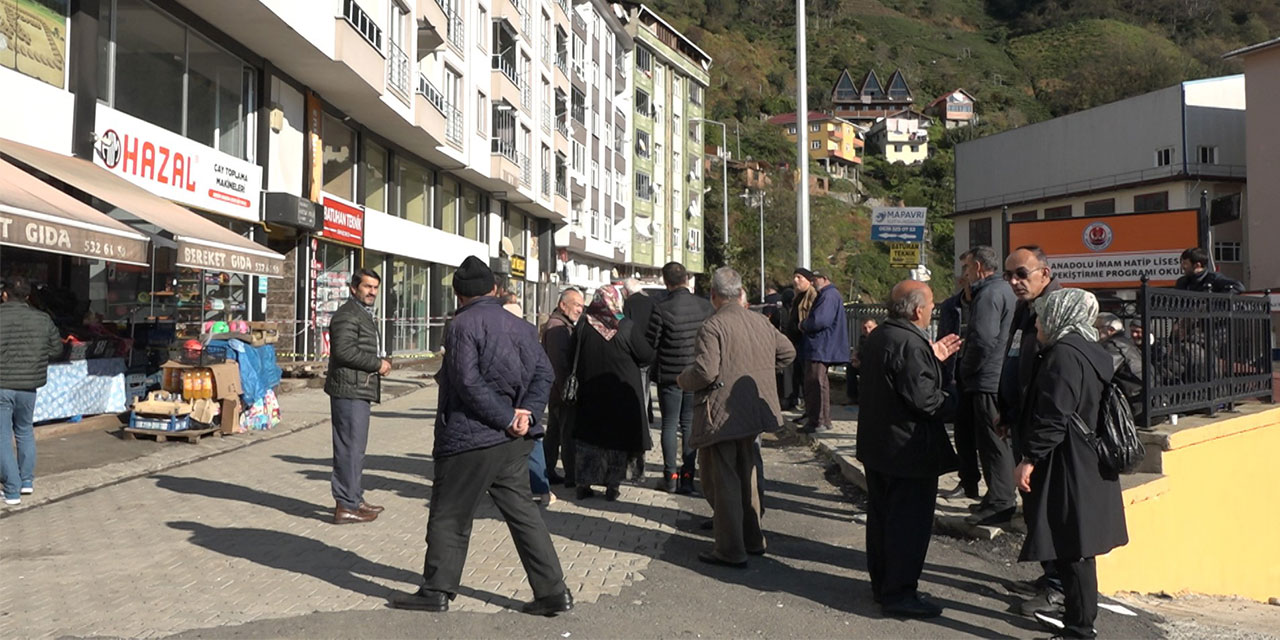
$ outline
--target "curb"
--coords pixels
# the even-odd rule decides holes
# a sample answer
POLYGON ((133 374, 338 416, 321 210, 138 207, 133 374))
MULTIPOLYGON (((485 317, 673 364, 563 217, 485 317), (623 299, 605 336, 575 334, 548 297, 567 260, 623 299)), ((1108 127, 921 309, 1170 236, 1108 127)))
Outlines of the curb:
MULTIPOLYGON (((55 480, 53 490, 25 496, 22 504, 0 509, 0 519, 110 486, 202 461, 247 447, 266 442, 329 422, 329 417, 291 423, 285 422, 274 429, 238 434, 236 438, 223 436, 215 441, 221 443, 230 443, 213 451, 191 448, 190 455, 166 457, 167 453, 184 450, 176 447, 137 458, 91 469, 72 470, 49 477, 46 481, 55 480), (78 474, 90 476, 78 481, 73 477, 78 474), (56 482, 60 477, 68 480, 61 483, 56 482)), ((402 392, 384 395, 383 402, 391 401, 431 386, 431 382, 407 379, 392 379, 397 383, 407 385, 402 392)))

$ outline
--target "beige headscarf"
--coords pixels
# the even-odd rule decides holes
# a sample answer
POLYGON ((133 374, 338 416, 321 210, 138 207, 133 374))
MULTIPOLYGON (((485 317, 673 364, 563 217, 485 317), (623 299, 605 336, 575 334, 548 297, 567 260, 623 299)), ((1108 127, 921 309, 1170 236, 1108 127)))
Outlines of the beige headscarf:
POLYGON ((1096 342, 1099 336, 1093 325, 1099 309, 1096 297, 1091 293, 1082 289, 1070 288, 1062 288, 1037 299, 1034 304, 1039 323, 1047 340, 1047 345, 1055 343, 1070 333, 1077 333, 1090 342, 1096 342))
POLYGON ((795 302, 798 312, 798 319, 801 323, 808 317, 816 300, 817 294, 817 290, 816 285, 811 285, 806 291, 799 295, 799 299, 795 302))

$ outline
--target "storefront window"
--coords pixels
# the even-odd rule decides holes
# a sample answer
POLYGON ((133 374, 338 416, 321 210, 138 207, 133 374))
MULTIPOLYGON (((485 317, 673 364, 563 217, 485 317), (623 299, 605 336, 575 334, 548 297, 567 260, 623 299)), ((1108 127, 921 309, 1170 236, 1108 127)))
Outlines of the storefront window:
POLYGON ((318 357, 328 357, 330 352, 329 327, 333 313, 349 298, 349 285, 350 277, 354 270, 353 250, 345 246, 313 239, 313 260, 311 266, 311 319, 314 332, 312 353, 318 357))
POLYGON ((399 202, 397 216, 420 224, 429 225, 431 220, 430 197, 430 177, 423 168, 406 160, 398 159, 398 180, 399 202))
POLYGON ((255 107, 255 70, 143 0, 103 0, 100 6, 100 98, 114 108, 240 158, 249 159, 251 122, 250 115, 255 107), (109 38, 114 29, 114 42, 109 38))
POLYGON ((389 279, 392 275, 386 267, 387 254, 379 252, 363 250, 361 267, 372 270, 382 278, 379 297, 375 304, 375 315, 380 320, 379 327, 380 336, 382 341, 379 346, 383 353, 389 353, 393 344, 394 326, 389 317, 394 313, 394 304, 391 300, 389 294, 392 284, 389 279))
POLYGON ((355 132, 333 117, 326 115, 323 122, 323 141, 324 151, 323 176, 323 191, 350 200, 354 200, 355 172, 355 132))
POLYGON ((433 264, 431 268, 433 287, 430 307, 429 340, 429 346, 432 351, 437 351, 443 347, 444 326, 447 320, 456 310, 456 299, 452 286, 452 279, 456 269, 445 265, 433 264))
POLYGON ((505 236, 511 243, 513 247, 513 255, 525 256, 525 215, 513 211, 509 211, 507 217, 505 232, 505 236))
POLYGON ((362 166, 362 172, 364 187, 364 193, 363 204, 367 207, 379 211, 386 212, 387 178, 387 151, 379 145, 365 140, 364 145, 364 156, 362 166))
POLYGON ((397 259, 393 262, 391 286, 386 299, 387 309, 394 309, 393 326, 393 335, 389 341, 393 346, 393 355, 410 356, 424 353, 429 349, 428 310, 430 269, 426 263, 413 260, 397 259))
POLYGON ((478 191, 470 187, 464 187, 462 191, 462 204, 463 236, 472 240, 485 241, 484 226, 486 217, 482 212, 483 204, 478 191))
MULTIPOLYGON (((441 215, 444 220, 458 220, 462 215, 459 204, 459 183, 448 176, 442 176, 438 192, 441 205, 441 215)), ((468 228, 469 222, 464 216, 461 223, 464 229, 468 228)), ((449 230, 455 232, 456 226, 449 230)))

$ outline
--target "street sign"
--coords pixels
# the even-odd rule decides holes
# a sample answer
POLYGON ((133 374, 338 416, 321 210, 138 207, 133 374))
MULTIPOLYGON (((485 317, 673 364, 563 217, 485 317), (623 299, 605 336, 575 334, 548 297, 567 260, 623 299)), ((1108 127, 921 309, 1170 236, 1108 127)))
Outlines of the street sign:
POLYGON ((871 240, 878 241, 920 242, 924 240, 924 231, 926 224, 927 208, 921 207, 877 207, 872 209, 872 219, 871 240))
POLYGON ((890 266, 895 267, 914 267, 921 264, 921 245, 918 243, 892 242, 889 245, 889 254, 890 266))

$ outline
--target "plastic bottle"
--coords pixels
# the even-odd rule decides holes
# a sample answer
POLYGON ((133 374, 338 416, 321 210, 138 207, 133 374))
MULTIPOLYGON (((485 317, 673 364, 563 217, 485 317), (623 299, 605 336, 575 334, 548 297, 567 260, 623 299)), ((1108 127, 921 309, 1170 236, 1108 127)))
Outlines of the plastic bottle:
POLYGON ((184 399, 188 399, 192 398, 194 391, 193 382, 189 370, 182 370, 181 374, 182 390, 182 395, 184 399))
POLYGON ((211 370, 207 369, 203 373, 204 380, 202 388, 204 393, 203 397, 206 399, 212 399, 214 395, 213 384, 213 379, 211 370))

